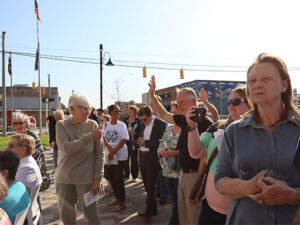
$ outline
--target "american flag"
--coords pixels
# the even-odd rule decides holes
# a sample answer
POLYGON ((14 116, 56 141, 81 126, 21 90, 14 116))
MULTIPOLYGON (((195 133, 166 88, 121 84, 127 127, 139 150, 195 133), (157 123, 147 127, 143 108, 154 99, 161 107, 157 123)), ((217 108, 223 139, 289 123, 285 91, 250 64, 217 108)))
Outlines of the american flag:
POLYGON ((37 18, 41 23, 40 13, 39 12, 37 0, 35 0, 35 12, 37 16, 37 18))

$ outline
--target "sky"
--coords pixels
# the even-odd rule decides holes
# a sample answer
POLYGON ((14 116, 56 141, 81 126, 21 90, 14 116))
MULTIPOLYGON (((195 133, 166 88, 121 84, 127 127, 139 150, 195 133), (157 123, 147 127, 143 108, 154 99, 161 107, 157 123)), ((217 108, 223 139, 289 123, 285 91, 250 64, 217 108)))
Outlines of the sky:
MULTIPOLYGON (((111 57, 114 67, 103 66, 103 102, 104 108, 118 100, 123 101, 134 100, 141 103, 141 95, 148 90, 148 82, 151 75, 155 75, 158 89, 198 79, 246 81, 246 69, 254 61, 258 54, 264 52, 281 57, 288 66, 292 82, 292 86, 300 91, 300 61, 299 57, 300 49, 299 15, 300 1, 254 0, 153 0, 149 1, 141 0, 111 0, 107 1, 99 0, 39 0, 38 4, 42 21, 39 25, 40 54, 65 57, 90 58, 85 60, 96 64, 90 64, 44 59, 40 58, 41 86, 48 86, 48 73, 51 77, 51 86, 58 87, 62 102, 66 105, 72 92, 87 96, 97 109, 100 105, 99 95, 100 90, 99 79, 99 44, 103 43, 104 53, 104 64, 111 57), (147 67, 147 78, 143 78, 142 66, 147 67), (184 69, 184 80, 180 79, 180 68, 184 69), (206 70, 220 70, 223 72, 212 72, 206 70), (119 99, 117 93, 119 89, 119 99)), ((31 53, 35 54, 37 46, 37 27, 36 16, 34 12, 34 0, 0 0, 0 31, 6 31, 5 47, 6 51, 31 53)), ((13 55, 13 84, 29 84, 38 83, 38 73, 34 69, 35 58, 13 55)), ((6 72, 6 85, 10 85, 9 77, 6 72)), ((6 60, 6 67, 8 60, 8 54, 6 60)))

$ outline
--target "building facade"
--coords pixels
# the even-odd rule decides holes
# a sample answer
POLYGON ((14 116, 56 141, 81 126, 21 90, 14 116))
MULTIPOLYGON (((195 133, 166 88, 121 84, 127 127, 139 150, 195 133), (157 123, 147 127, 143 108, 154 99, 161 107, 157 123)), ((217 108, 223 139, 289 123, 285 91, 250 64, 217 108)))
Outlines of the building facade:
MULTIPOLYGON (((21 112, 25 113, 30 116, 33 116, 36 120, 38 127, 39 125, 39 94, 37 90, 28 85, 13 85, 13 94, 11 98, 11 87, 6 87, 6 109, 9 110, 12 108, 11 99, 13 104, 13 109, 21 110, 21 112)), ((60 108, 60 99, 57 87, 51 87, 51 96, 49 96, 49 88, 45 86, 46 92, 41 97, 49 97, 53 98, 53 101, 49 103, 42 102, 42 125, 44 126, 46 122, 46 116, 48 113, 50 106, 50 110, 55 109, 55 110, 60 108)), ((2 86, 0 89, 1 96, 0 99, 0 114, 2 119, 2 86)))

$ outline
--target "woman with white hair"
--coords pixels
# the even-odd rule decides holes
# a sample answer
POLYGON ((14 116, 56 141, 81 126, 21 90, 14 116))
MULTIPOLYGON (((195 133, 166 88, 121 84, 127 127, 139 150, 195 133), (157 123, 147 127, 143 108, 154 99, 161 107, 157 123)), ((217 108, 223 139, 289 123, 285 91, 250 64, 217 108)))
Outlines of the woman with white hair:
POLYGON ((60 154, 60 160, 55 173, 55 177, 56 193, 60 215, 62 220, 65 225, 76 224, 76 216, 75 203, 79 200, 87 224, 100 224, 96 202, 86 207, 84 203, 84 194, 91 191, 93 195, 97 195, 100 189, 100 184, 103 174, 103 166, 104 156, 103 149, 102 132, 95 121, 88 119, 91 109, 91 105, 88 99, 84 95, 75 94, 70 97, 68 107, 73 116, 72 118, 58 121, 56 125, 56 139, 60 154))
POLYGON ((30 136, 34 137, 36 146, 36 151, 33 157, 37 160, 39 155, 43 152, 43 148, 40 140, 36 134, 29 129, 30 127, 30 121, 29 116, 25 114, 20 112, 15 112, 17 113, 13 113, 13 125, 14 129, 17 133, 21 133, 30 135, 30 136))

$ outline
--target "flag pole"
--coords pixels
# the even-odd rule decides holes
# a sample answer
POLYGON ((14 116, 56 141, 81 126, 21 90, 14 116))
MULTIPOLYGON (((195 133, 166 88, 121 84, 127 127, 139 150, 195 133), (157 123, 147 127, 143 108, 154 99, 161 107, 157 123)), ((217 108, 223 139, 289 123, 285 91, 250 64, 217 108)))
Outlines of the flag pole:
MULTIPOLYGON (((10 73, 11 80, 10 78, 11 82, 11 89, 10 87, 11 91, 11 124, 12 134, 14 134, 14 129, 13 122, 14 124, 13 111, 13 107, 14 109, 13 104, 13 83, 12 78, 13 80, 12 75, 13 77, 12 71, 12 67, 11 69, 11 75, 10 73)), ((10 52, 10 60, 11 58, 11 50, 10 52)))
MULTIPOLYGON (((40 62, 37 63, 39 63, 38 66, 38 85, 39 95, 38 99, 39 111, 39 134, 41 137, 42 133, 42 116, 41 99, 41 92, 40 75, 40 62)), ((38 51, 40 51, 39 33, 38 19, 37 17, 36 21, 37 25, 37 37, 38 51)))

